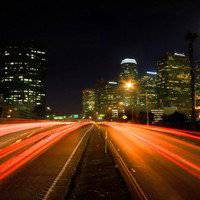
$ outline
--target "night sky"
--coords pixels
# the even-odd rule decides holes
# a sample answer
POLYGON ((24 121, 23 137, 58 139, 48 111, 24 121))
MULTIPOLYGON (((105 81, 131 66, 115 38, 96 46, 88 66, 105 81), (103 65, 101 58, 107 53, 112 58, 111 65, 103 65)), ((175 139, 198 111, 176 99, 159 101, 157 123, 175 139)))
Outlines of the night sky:
MULTIPOLYGON (((189 30, 200 33, 200 3, 197 1, 179 1, 171 0, 165 1, 161 0, 153 1, 132 1, 132 4, 122 1, 119 3, 95 3, 87 5, 86 2, 81 4, 77 1, 73 4, 68 1, 27 1, 7 1, 7 5, 1 3, 0 10, 0 40, 18 39, 25 40, 33 40, 45 43, 48 55, 48 104, 52 106, 60 113, 73 113, 80 112, 81 108, 80 98, 82 88, 93 87, 96 80, 100 77, 106 79, 116 79, 119 73, 120 61, 124 58, 128 57, 135 58, 138 62, 138 70, 141 72, 147 69, 154 69, 153 59, 154 61, 163 53, 168 51, 185 52, 187 46, 184 37, 189 30)), ((200 54, 200 38, 196 45, 196 52, 197 58, 200 54)))

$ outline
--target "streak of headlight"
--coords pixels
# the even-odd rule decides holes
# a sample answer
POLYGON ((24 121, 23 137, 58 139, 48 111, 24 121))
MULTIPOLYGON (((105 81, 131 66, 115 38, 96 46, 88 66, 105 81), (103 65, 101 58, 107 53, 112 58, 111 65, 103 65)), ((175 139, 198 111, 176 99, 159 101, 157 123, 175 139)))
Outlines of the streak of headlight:
POLYGON ((0 165, 0 180, 2 180, 4 179, 16 170, 25 164, 29 161, 38 156, 44 151, 50 147, 53 144, 58 141, 69 133, 76 130, 85 125, 89 124, 91 123, 84 122, 86 123, 81 123, 76 125, 76 126, 71 127, 70 129, 64 130, 60 132, 55 133, 41 140, 40 141, 21 153, 15 156, 10 158, 0 165))
POLYGON ((109 126, 120 131, 125 134, 135 135, 133 136, 141 141, 142 141, 152 149, 157 152, 161 155, 167 159, 171 161, 189 173, 193 175, 198 178, 200 178, 200 167, 176 154, 164 148, 160 145, 158 145, 152 142, 145 138, 140 136, 137 134, 133 134, 133 131, 129 131, 131 130, 127 129, 127 125, 125 128, 122 123, 121 125, 109 123, 109 126))

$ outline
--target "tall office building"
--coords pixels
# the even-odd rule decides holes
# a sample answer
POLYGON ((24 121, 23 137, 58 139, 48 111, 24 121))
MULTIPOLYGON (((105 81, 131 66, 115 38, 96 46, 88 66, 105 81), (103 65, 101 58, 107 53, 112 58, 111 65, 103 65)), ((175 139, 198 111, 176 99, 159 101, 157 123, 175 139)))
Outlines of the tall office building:
POLYGON ((121 61, 121 66, 120 66, 121 68, 119 76, 119 80, 120 82, 126 80, 126 81, 129 80, 137 80, 138 77, 137 64, 136 60, 131 58, 126 58, 121 61))
POLYGON ((141 77, 140 82, 139 100, 141 108, 141 109, 145 111, 146 109, 146 107, 147 105, 149 110, 154 109, 156 109, 158 106, 157 88, 156 82, 157 78, 157 73, 153 71, 148 71, 141 77))
POLYGON ((115 81, 108 81, 105 87, 105 91, 107 96, 107 109, 111 116, 111 118, 117 118, 118 116, 118 108, 119 98, 118 83, 115 81))
POLYGON ((96 91, 96 97, 97 103, 96 110, 98 114, 98 118, 106 117, 109 118, 117 118, 118 116, 118 106, 119 98, 118 83, 115 81, 108 81, 106 82, 101 82, 97 84, 96 91))
POLYGON ((136 108, 138 105, 138 78, 137 63, 135 59, 129 58, 127 58, 121 61, 121 62, 119 78, 119 89, 121 96, 120 101, 124 106, 126 108, 136 109, 136 108), (131 88, 126 88, 127 83, 134 86, 131 88))
POLYGON ((104 79, 101 79, 97 80, 97 81, 95 85, 96 103, 96 107, 97 119, 99 116, 103 117, 105 116, 106 106, 107 97, 105 91, 106 81, 104 79))
POLYGON ((82 110, 83 108, 82 112, 83 118, 85 118, 86 119, 95 117, 96 105, 96 97, 95 90, 93 89, 84 89, 82 92, 82 110))
POLYGON ((167 53, 161 57, 160 58, 157 64, 157 69, 158 77, 157 81, 158 91, 158 97, 159 107, 164 108, 173 109, 183 113, 187 115, 188 116, 190 116, 191 110, 191 103, 190 86, 191 80, 190 71, 191 67, 189 66, 189 62, 188 57, 183 54, 177 53, 167 53))
POLYGON ((197 114, 197 117, 200 121, 200 62, 199 60, 196 64, 195 73, 195 106, 197 114))
POLYGON ((8 117, 21 117, 26 118, 39 117, 43 117, 45 108, 45 97, 46 89, 45 91, 46 83, 45 84, 46 76, 46 53, 44 50, 44 48, 39 45, 32 42, 29 43, 25 42, 11 42, 1 46, 0 53, 0 65, 1 63, 0 72, 0 92, 2 95, 5 103, 9 109, 8 117))

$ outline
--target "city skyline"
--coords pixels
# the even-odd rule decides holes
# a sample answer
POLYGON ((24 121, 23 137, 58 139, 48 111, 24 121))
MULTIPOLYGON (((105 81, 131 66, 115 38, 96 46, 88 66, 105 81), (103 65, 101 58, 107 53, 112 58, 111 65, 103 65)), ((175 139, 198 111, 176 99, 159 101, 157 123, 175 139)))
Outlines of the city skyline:
MULTIPOLYGON (((1 41, 12 39, 32 40, 41 41, 47 45, 48 67, 48 90, 47 97, 48 103, 54 107, 60 113, 71 113, 80 112, 81 108, 81 90, 87 87, 91 87, 100 76, 108 80, 115 79, 120 69, 120 62, 123 58, 132 57, 138 61, 138 70, 143 72, 147 70, 151 70, 154 66, 154 62, 159 56, 168 51, 186 53, 187 47, 184 37, 188 30, 199 32, 198 3, 185 1, 180 4, 175 1, 171 1, 156 3, 153 1, 143 1, 134 5, 134 7, 128 8, 127 5, 98 3, 93 5, 80 5, 76 6, 62 2, 56 4, 43 1, 39 5, 36 3, 29 4, 24 2, 5 5, 1 13, 1 26, 4 31, 0 33, 0 37, 1 41)), ((199 41, 197 41, 196 48, 199 48, 199 41)))
MULTIPOLYGON (((137 64, 137 60, 133 58, 126 58, 121 61, 120 69, 121 68, 118 79, 114 80, 116 82, 110 81, 100 80, 91 88, 86 90, 92 92, 92 95, 85 95, 85 90, 83 90, 82 97, 82 117, 85 118, 97 120, 121 120, 125 119, 137 122, 142 122, 143 118, 142 116, 146 115, 146 124, 158 122, 156 113, 162 113, 162 118, 160 115, 160 120, 166 116, 179 114, 183 116, 187 119, 192 119, 192 112, 191 85, 192 79, 191 72, 192 68, 189 60, 190 57, 178 52, 167 52, 158 59, 156 63, 156 71, 148 71, 142 74, 138 74, 137 64), (153 117, 149 118, 149 114, 153 117)), ((198 63, 196 63, 194 67, 194 94, 195 92, 194 100, 195 110, 194 114, 195 120, 199 120, 200 117, 199 112, 199 72, 198 63)))
POLYGON ((38 1, 2 1, 0 8, 0 163, 0 199, 17 200, 55 200, 59 199, 74 200, 137 200, 197 200, 200 196, 200 59, 200 1, 194 0, 161 0, 146 0, 134 1, 130 3, 117 1, 101 1, 85 2, 60 0, 56 1, 42 0, 38 1))

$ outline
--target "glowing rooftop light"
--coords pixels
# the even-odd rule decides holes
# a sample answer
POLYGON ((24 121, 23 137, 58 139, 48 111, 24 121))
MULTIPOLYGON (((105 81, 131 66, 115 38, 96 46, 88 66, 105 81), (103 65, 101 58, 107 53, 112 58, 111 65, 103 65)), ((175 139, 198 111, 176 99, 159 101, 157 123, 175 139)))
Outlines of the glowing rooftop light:
POLYGON ((133 63, 131 64, 137 64, 136 60, 135 59, 127 58, 123 60, 122 59, 121 64, 126 64, 131 63, 129 64, 133 63))
POLYGON ((157 72, 151 71, 147 71, 147 74, 153 75, 157 75, 157 72))
POLYGON ((185 57, 185 54, 181 53, 174 53, 175 56, 180 56, 185 57))
POLYGON ((113 85, 117 85, 118 83, 113 81, 109 81, 108 83, 113 85))

